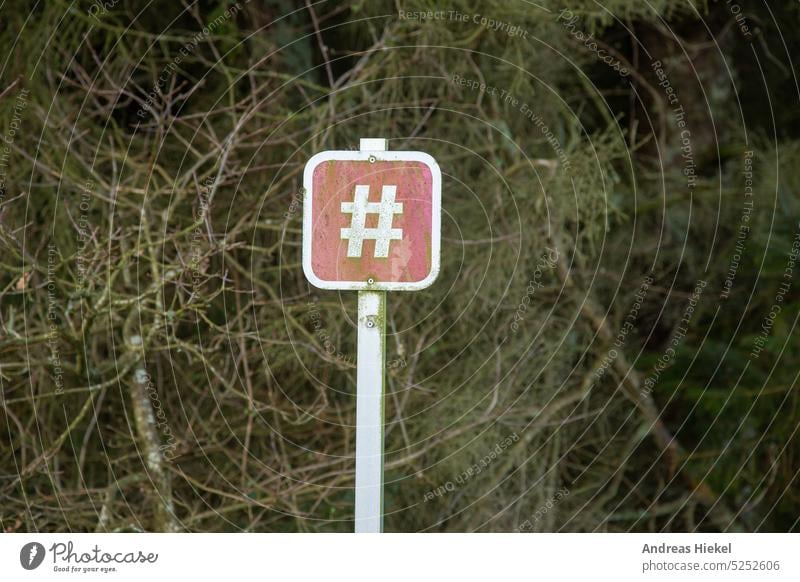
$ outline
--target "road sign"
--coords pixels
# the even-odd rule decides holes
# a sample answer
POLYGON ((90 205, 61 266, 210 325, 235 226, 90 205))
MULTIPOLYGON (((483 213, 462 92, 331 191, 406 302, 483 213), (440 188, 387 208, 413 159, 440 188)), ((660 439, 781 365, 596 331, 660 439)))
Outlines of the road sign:
POLYGON ((432 284, 439 272, 441 195, 441 173, 435 160, 427 154, 407 151, 387 152, 385 139, 361 139, 359 151, 326 151, 313 156, 306 165, 304 174, 303 269, 311 284, 324 289, 358 290, 358 329, 356 420, 355 527, 356 533, 375 533, 383 530, 383 463, 386 291, 422 289, 432 284))
POLYGON ((313 285, 325 289, 352 290, 420 290, 432 284, 439 272, 441 193, 441 175, 438 165, 432 157, 424 153, 403 151, 362 151, 326 151, 313 156, 306 165, 304 176, 304 235, 303 266, 306 276, 313 285))

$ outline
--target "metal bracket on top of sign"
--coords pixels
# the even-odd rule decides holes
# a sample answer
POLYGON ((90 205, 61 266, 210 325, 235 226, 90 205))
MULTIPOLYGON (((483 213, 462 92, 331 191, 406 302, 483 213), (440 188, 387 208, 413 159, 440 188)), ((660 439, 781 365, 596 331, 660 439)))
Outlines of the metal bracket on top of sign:
POLYGON ((305 275, 314 286, 323 289, 358 291, 357 331, 358 335, 357 364, 355 510, 355 533, 378 533, 383 531, 383 457, 385 368, 386 292, 424 289, 433 283, 439 273, 440 257, 441 173, 435 160, 427 153, 407 151, 387 152, 387 140, 382 138, 360 139, 360 151, 327 151, 314 155, 306 164, 304 172, 303 267, 305 275), (384 162, 408 162, 407 166, 415 168, 408 180, 426 196, 403 198, 409 188, 409 184, 383 184, 380 201, 369 201, 369 184, 357 184, 375 178, 374 173, 364 175, 352 185, 345 180, 345 188, 353 187, 354 191, 345 202, 336 197, 341 184, 326 187, 331 191, 315 191, 315 172, 326 162, 342 163, 366 161, 371 163, 384 162), (389 269, 393 275, 383 280, 376 275, 365 274, 360 280, 338 276, 339 269, 356 265, 363 260, 363 241, 374 241, 372 262, 385 260, 394 265, 394 255, 390 255, 390 245, 405 242, 404 237, 414 238, 416 242, 406 248, 406 254, 423 251, 426 255, 415 263, 424 267, 414 278, 408 275, 409 269, 389 269), (395 228, 395 217, 403 214, 405 208, 406 216, 425 216, 424 224, 405 221, 402 228, 395 228), (337 202, 351 222, 335 223, 337 202), (367 226, 367 214, 378 214, 377 225, 367 226), (325 227, 329 230, 327 238, 316 240, 325 227), (326 276, 318 274, 314 267, 328 268, 326 276), (314 209, 321 201, 334 208, 314 209), (318 261, 316 253, 322 253, 326 258, 318 261), (334 262, 334 271, 325 261, 334 262))

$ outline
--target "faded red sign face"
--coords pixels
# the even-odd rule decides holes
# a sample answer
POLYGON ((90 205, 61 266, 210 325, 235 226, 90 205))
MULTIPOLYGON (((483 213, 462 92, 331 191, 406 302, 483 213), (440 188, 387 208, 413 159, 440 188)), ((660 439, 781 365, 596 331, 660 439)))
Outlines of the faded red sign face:
POLYGON ((304 228, 303 266, 307 277, 316 286, 328 289, 412 290, 427 287, 436 278, 439 268, 441 185, 441 175, 437 164, 429 155, 418 152, 366 152, 330 151, 315 155, 305 167, 304 228))

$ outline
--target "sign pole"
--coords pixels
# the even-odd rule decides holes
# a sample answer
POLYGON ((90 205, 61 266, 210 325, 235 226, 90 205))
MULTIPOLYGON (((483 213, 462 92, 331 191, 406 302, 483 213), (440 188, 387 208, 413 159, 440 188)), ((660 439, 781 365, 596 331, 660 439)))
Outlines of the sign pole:
POLYGON ((383 531, 383 451, 384 429, 385 331, 386 291, 359 291, 358 296, 358 339, 357 362, 355 514, 355 533, 379 533, 383 531))
POLYGON ((303 272, 310 283, 321 290, 358 291, 357 334, 358 338, 355 445, 355 533, 381 533, 383 529, 384 409, 386 373, 385 358, 387 291, 416 291, 428 288, 436 279, 440 270, 441 222, 441 171, 434 157, 419 151, 388 151, 385 138, 362 138, 358 150, 332 150, 315 153, 307 162, 303 172, 303 272))
MULTIPOLYGON (((357 361, 356 428, 355 522, 355 533, 381 533, 383 529, 383 480, 385 365, 386 291, 358 291, 357 332, 358 338, 357 361)), ((386 139, 360 139, 360 151, 386 151, 386 139)))

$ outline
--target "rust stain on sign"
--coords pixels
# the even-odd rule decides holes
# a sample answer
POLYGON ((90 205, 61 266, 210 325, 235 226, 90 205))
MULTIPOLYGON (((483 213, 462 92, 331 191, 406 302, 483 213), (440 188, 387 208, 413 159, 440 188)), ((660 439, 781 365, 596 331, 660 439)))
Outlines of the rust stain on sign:
MULTIPOLYGON (((310 191, 306 195, 311 210, 305 224, 304 236, 309 238, 303 266, 313 272, 312 282, 341 282, 429 284, 438 271, 439 184, 440 178, 438 167, 428 155, 399 151, 419 158, 387 160, 364 155, 362 159, 331 159, 308 165, 305 181, 310 191)), ((333 156, 339 152, 325 152, 333 156)))

